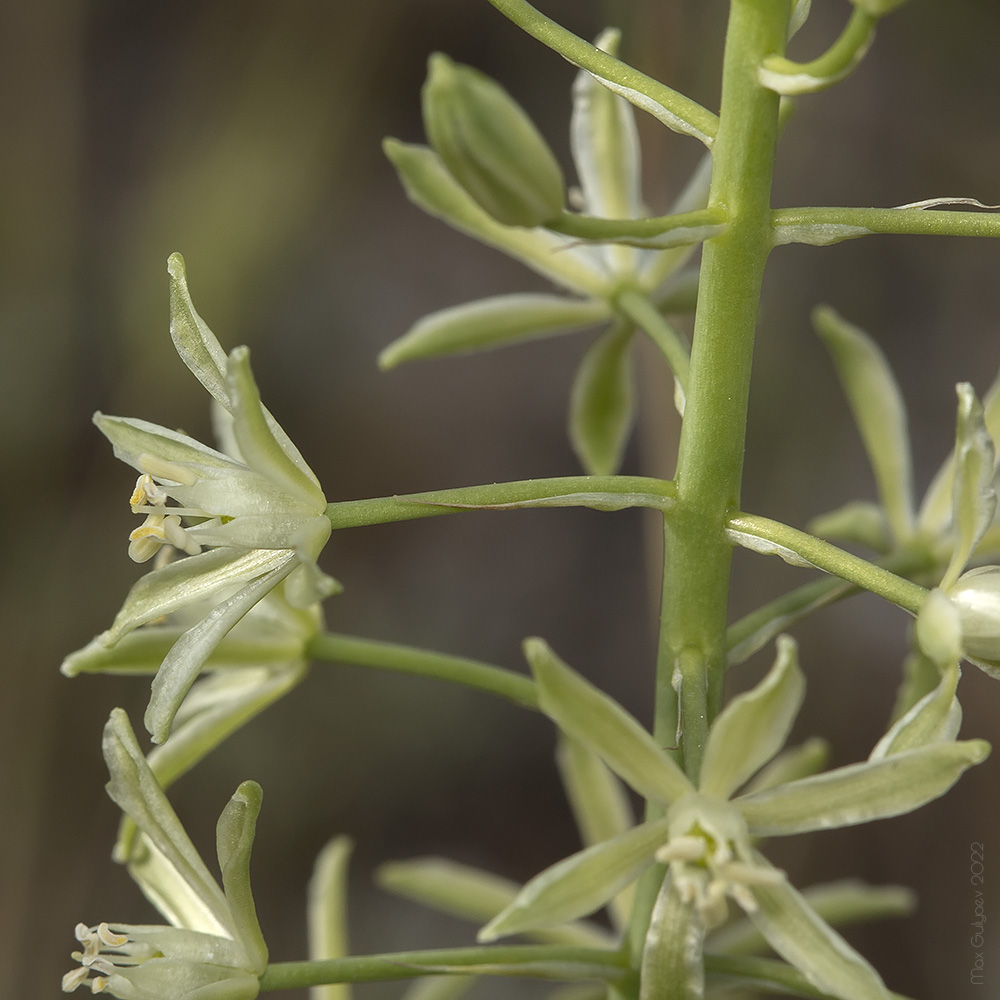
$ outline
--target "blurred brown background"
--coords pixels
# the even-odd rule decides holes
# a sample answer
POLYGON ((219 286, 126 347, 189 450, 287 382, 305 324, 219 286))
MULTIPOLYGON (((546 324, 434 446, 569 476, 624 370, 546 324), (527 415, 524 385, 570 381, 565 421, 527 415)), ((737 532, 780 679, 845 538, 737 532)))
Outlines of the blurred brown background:
MULTIPOLYGON (((487 294, 544 287, 522 267, 457 235, 407 204, 378 146, 384 134, 420 140, 418 91, 428 53, 439 48, 500 78, 533 114, 568 167, 569 65, 515 30, 483 0, 220 0, 158 4, 109 0, 10 0, 0 6, 0 256, 0 433, 4 538, 0 608, 0 995, 29 1000, 56 996, 78 919, 141 922, 152 917, 125 874, 107 860, 117 815, 104 793, 98 734, 113 705, 140 717, 147 682, 60 678, 59 660, 107 626, 138 570, 125 555, 131 477, 89 422, 97 407, 207 434, 207 398, 173 353, 167 334, 166 255, 184 252, 195 302, 226 347, 248 342, 265 399, 318 472, 330 500, 576 472, 563 427, 569 381, 583 345, 580 336, 378 374, 375 353, 427 311, 487 294)), ((259 907, 274 960, 304 957, 302 895, 314 855, 334 832, 357 838, 352 899, 357 952, 470 942, 471 931, 371 889, 370 871, 385 859, 440 852, 523 879, 578 846, 551 763, 552 727, 527 713, 439 683, 318 664, 305 684, 175 786, 173 801, 208 858, 216 815, 239 780, 254 776, 267 792, 254 869, 259 907)), ((951 444, 956 380, 987 388, 999 364, 1000 244, 882 237, 821 249, 788 247, 775 252, 765 291, 748 445, 745 507, 795 523, 873 489, 858 440, 807 312, 826 300, 878 336, 899 374, 910 409, 921 490, 951 444)), ((327 605, 332 629, 461 652, 521 670, 520 639, 537 633, 646 720, 650 715, 655 557, 640 514, 545 511, 441 518, 336 535, 323 558, 348 591, 327 605)), ((999 6, 989 0, 915 1, 883 24, 873 53, 844 85, 804 100, 782 143, 774 204, 897 204, 943 194, 1000 202, 999 6)), ((996 759, 968 774, 952 795, 913 817, 771 845, 798 885, 853 874, 916 885, 923 901, 914 918, 851 932, 896 990, 925 998, 986 996, 971 986, 969 842, 986 842, 988 913, 994 850, 1000 846, 996 759)), ((827 735, 837 765, 863 758, 883 730, 905 648, 905 615, 858 598, 798 630, 811 691, 796 736, 827 735)), ((542 8, 588 38, 609 22, 625 29, 624 56, 714 108, 725 10, 723 0, 546 0, 542 8)), ((648 201, 662 212, 699 155, 697 145, 642 120, 648 201)), ((649 401, 659 368, 650 364, 643 424, 624 471, 670 474, 677 418, 649 401)), ((751 557, 737 559, 734 610, 795 584, 802 572, 751 557)), ((970 667, 963 682, 967 735, 1000 738, 1000 689, 970 667)), ((840 30, 848 5, 820 0, 793 53, 808 59, 840 30)), ((988 928, 987 982, 1000 983, 1000 932, 988 928)), ((733 678, 742 687, 759 675, 763 660, 733 678)), ((509 982, 491 995, 527 995, 528 987, 509 982)), ((398 996, 392 986, 369 988, 367 996, 398 996)))

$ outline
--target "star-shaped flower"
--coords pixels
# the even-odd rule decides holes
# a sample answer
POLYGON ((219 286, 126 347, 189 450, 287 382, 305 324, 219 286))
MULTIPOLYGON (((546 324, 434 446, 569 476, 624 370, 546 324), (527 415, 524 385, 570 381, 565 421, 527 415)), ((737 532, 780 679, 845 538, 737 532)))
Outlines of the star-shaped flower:
POLYGON ((249 862, 262 790, 253 782, 243 782, 221 814, 217 829, 218 858, 222 876, 221 887, 205 866, 145 760, 124 710, 114 710, 105 728, 103 748, 111 779, 107 787, 109 794, 139 829, 127 859, 129 871, 141 890, 167 920, 169 925, 133 925, 120 923, 78 924, 75 933, 83 948, 72 956, 81 965, 63 977, 62 988, 69 993, 86 983, 94 993, 107 992, 121 1000, 252 1000, 258 994, 258 978, 267 966, 267 950, 257 921, 249 881, 249 862))
POLYGON ((955 742, 962 714, 954 695, 958 674, 957 665, 879 741, 866 762, 786 781, 772 762, 786 740, 805 692, 793 641, 782 636, 774 666, 756 688, 733 699, 711 726, 697 787, 637 721, 558 659, 541 639, 527 640, 526 649, 538 686, 541 707, 568 736, 590 748, 606 765, 647 799, 661 804, 666 813, 561 861, 527 883, 515 900, 480 932, 482 941, 560 924, 596 910, 658 861, 666 866, 642 964, 663 962, 662 949, 681 949, 673 956, 694 980, 704 975, 701 959, 703 936, 726 918, 728 898, 737 902, 777 954, 801 971, 816 988, 843 1000, 888 1000, 889 995, 877 973, 815 911, 754 846, 754 838, 852 825, 910 812, 947 791, 966 768, 985 759, 990 747, 982 741, 955 742))
POLYGON ((323 489, 297 449, 261 403, 245 347, 237 347, 227 356, 190 301, 182 258, 175 253, 167 263, 171 279, 171 334, 179 355, 216 401, 216 430, 223 450, 212 449, 188 436, 142 420, 96 414, 95 423, 113 444, 116 456, 140 472, 130 505, 145 521, 130 534, 129 555, 136 561, 183 552, 185 558, 164 562, 134 585, 110 628, 96 641, 111 648, 135 628, 194 605, 210 608, 185 630, 171 647, 155 677, 145 722, 155 742, 164 742, 181 702, 215 647, 252 607, 284 580, 284 596, 294 607, 307 608, 340 589, 338 584, 319 570, 315 561, 331 532, 323 489))

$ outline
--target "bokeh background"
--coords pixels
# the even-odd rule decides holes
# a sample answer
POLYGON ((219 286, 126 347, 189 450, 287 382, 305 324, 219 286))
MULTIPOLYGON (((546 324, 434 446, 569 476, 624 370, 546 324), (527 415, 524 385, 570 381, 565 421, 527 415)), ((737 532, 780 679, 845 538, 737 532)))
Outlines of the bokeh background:
MULTIPOLYGON (((421 139, 418 92, 428 53, 441 49, 500 78, 535 117, 568 168, 569 65, 511 27, 483 0, 177 0, 169 5, 120 0, 12 0, 0 6, 0 457, 4 562, 0 566, 0 994, 25 1000, 57 996, 78 920, 146 921, 153 915, 108 855, 116 823, 98 747, 101 727, 115 704, 140 717, 147 682, 59 677, 60 658, 106 627, 139 570, 125 556, 132 478, 89 422, 94 409, 133 415, 208 435, 206 396, 173 354, 167 334, 166 255, 183 251, 196 304, 226 347, 249 343, 265 399, 316 469, 331 500, 576 472, 564 429, 568 387, 586 338, 577 336, 379 374, 374 355, 427 311, 488 294, 545 287, 522 267, 461 237, 408 205, 378 145, 385 134, 421 139)), ((274 960, 304 957, 303 891, 315 853, 336 832, 356 838, 351 901, 357 952, 470 942, 471 931, 373 889, 370 874, 382 860, 442 853, 522 880, 578 846, 552 763, 552 727, 528 713, 440 683, 317 664, 307 682, 176 785, 171 797, 209 858, 216 815, 239 780, 256 777, 267 793, 255 859, 256 894, 274 960)), ((817 512, 874 492, 859 441, 807 312, 825 300, 878 336, 899 375, 910 408, 918 483, 922 489, 951 445, 955 381, 970 379, 982 393, 997 371, 1000 245, 966 240, 879 237, 825 249, 785 247, 775 253, 766 283, 749 429, 745 507, 800 525, 817 512)), ((636 512, 543 511, 468 515, 346 532, 331 541, 324 562, 348 587, 326 610, 332 629, 464 653, 521 670, 520 639, 536 633, 645 720, 650 716, 657 548, 652 525, 636 512)), ((995 53, 1000 7, 990 0, 914 1, 884 23, 870 58, 836 90, 804 99, 782 143, 774 204, 898 204, 937 195, 970 195, 1000 203, 1000 91, 995 53)), ((951 795, 913 817, 771 845, 798 885, 849 875, 917 886, 922 904, 913 918, 856 929, 850 935, 902 993, 955 1000, 986 994, 971 985, 969 843, 985 842, 988 913, 999 828, 996 759, 969 773, 951 795)), ((858 597, 798 629, 810 693, 795 735, 826 735, 837 765, 863 758, 883 730, 907 644, 905 615, 858 597)), ((716 108, 725 4, 720 0, 547 0, 541 7, 585 37, 618 23, 628 60, 716 108)), ((656 359, 642 362, 644 408, 625 472, 671 474, 677 429, 656 359)), ((699 156, 697 145, 641 120, 649 206, 662 212, 699 156)), ((803 577, 774 560, 738 557, 733 590, 737 613, 803 577)), ((967 735, 1000 738, 1000 688, 969 667, 962 686, 967 735)), ((849 10, 840 0, 820 0, 793 52, 808 58, 834 37, 849 10)), ((987 982, 1000 983, 1000 932, 987 928, 987 982)), ((733 677, 734 688, 749 685, 767 664, 760 658, 733 677)), ((492 996, 536 995, 510 982, 492 996)), ((367 989, 367 996, 398 996, 392 985, 367 989)))

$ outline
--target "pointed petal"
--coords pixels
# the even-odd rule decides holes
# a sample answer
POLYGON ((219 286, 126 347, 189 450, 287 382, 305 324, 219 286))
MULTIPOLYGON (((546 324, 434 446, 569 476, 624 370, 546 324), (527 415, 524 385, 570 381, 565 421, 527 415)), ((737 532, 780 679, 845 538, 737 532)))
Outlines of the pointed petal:
MULTIPOLYGON (((889 992, 872 966, 818 916, 805 900, 786 880, 755 886, 753 892, 758 908, 748 914, 750 918, 776 952, 803 973, 810 982, 819 989, 842 1000, 892 1000, 889 992)), ((770 867, 764 858, 755 852, 755 863, 770 867)))
POLYGON ((968 767, 981 762, 989 755, 990 745, 981 739, 954 743, 942 743, 894 755, 880 760, 851 765, 734 799, 754 836, 781 835, 853 825, 907 813, 938 797, 948 790, 968 767))
MULTIPOLYGON (((126 843, 119 841, 116 845, 114 858, 126 865, 130 875, 145 897, 173 926, 199 932, 214 941, 227 941, 231 934, 227 918, 221 920, 200 895, 198 889, 191 886, 162 852, 158 850, 145 834, 139 833, 129 817, 123 817, 123 823, 129 823, 130 835, 126 843)), ((242 951, 231 940, 232 952, 242 951)))
POLYGON ((957 661, 945 671, 936 689, 925 696, 900 718, 878 742, 870 755, 868 760, 877 760, 899 753, 942 742, 949 742, 955 739, 961 726, 962 710, 955 693, 960 674, 957 661))
POLYGON ((582 743, 602 758, 609 767, 642 795, 668 804, 691 790, 691 783, 676 764, 641 725, 619 705, 562 662, 542 639, 532 638, 525 641, 524 650, 537 682, 540 707, 567 734, 582 743))
POLYGON ((174 718, 185 696, 213 650, 230 629, 283 578, 294 568, 294 555, 285 552, 283 561, 274 569, 249 583, 241 590, 215 607, 201 621, 191 628, 174 644, 153 680, 150 701, 145 714, 144 722, 155 743, 166 742, 174 718))
POLYGON ((846 321, 828 307, 821 307, 813 312, 813 323, 829 349, 873 469, 880 497, 895 537, 900 542, 912 537, 914 524, 912 475, 906 410, 897 382, 881 349, 864 331, 846 321))
POLYGON ((188 290, 184 258, 178 253, 172 253, 168 259, 167 270, 170 277, 170 332, 175 348, 182 360, 208 392, 225 408, 230 409, 229 394, 225 376, 226 364, 226 355, 218 340, 195 309, 188 290))
POLYGON ((268 951, 260 929, 252 896, 249 867, 257 820, 262 802, 262 790, 256 782, 244 781, 238 788, 222 812, 217 825, 217 849, 224 892, 231 911, 235 936, 245 951, 250 969, 259 975, 267 968, 268 951))
POLYGON ((635 396, 631 358, 632 325, 618 324, 598 338, 585 353, 573 383, 570 400, 569 428, 572 445, 587 474, 601 476, 614 474, 619 470, 635 417, 635 396))
POLYGON ((774 757, 785 743, 804 697, 805 682, 797 661, 797 646, 789 636, 779 636, 776 660, 766 677, 753 689, 732 699, 713 724, 708 739, 702 764, 700 790, 706 794, 726 799, 752 775, 774 757))
POLYGON ((994 483, 996 460, 994 445, 985 425, 983 409, 969 383, 961 383, 956 388, 959 399, 955 455, 955 473, 953 489, 953 516, 956 532, 956 546, 940 586, 946 591, 955 583, 982 537, 992 522, 997 509, 997 499, 994 483))
POLYGON ((746 792, 759 791, 818 773, 826 767, 829 757, 829 745, 823 738, 813 737, 798 746, 784 750, 753 777, 746 787, 746 792))
POLYGON ((105 727, 102 748, 111 778, 106 788, 111 798, 134 822, 176 874, 176 879, 189 887, 223 928, 229 928, 229 910, 224 896, 194 847, 147 763, 124 710, 114 709, 105 727))
POLYGON ((593 751, 576 739, 565 737, 558 742, 557 761, 560 773, 583 843, 588 846, 621 834, 632 828, 635 822, 631 805, 622 784, 593 751))
POLYGON ((505 226, 492 219, 456 182, 433 151, 426 147, 386 139, 382 147, 398 173, 410 200, 423 210, 476 239, 515 258, 562 287, 584 294, 601 297, 608 291, 609 277, 602 267, 600 255, 591 248, 574 246, 574 240, 544 230, 505 226))
MULTIPOLYGON (((353 849, 353 841, 347 836, 338 836, 329 841, 317 857, 308 889, 307 924, 309 943, 309 957, 311 961, 345 958, 349 953, 347 920, 348 862, 353 849)), ((351 988, 349 983, 334 983, 310 987, 310 1000, 350 1000, 351 988)))
POLYGON ((72 677, 84 673, 102 673, 126 675, 155 673, 167 652, 184 631, 182 627, 168 626, 149 626, 125 636, 110 647, 103 635, 96 637, 84 647, 68 655, 59 669, 64 676, 72 677))
POLYGON ((133 629, 199 601, 208 599, 229 588, 241 586, 285 564, 290 558, 288 551, 272 550, 253 550, 246 552, 216 549, 172 562, 141 577, 130 590, 110 629, 102 640, 110 646, 133 629))
MULTIPOLYGON (((243 468, 239 464, 220 452, 206 446, 186 435, 140 419, 110 416, 97 412, 93 418, 93 422, 112 444, 115 456, 138 471, 150 472, 149 462, 143 462, 144 456, 151 456, 156 460, 181 466, 203 467, 228 471, 243 468)), ((153 471, 156 478, 170 478, 153 471)), ((191 482, 196 477, 192 473, 191 482)))
POLYGON ((287 437, 282 433, 280 438, 275 435, 273 423, 261 404, 258 390, 249 365, 249 350, 243 346, 232 351, 227 361, 227 381, 234 420, 233 431, 241 453, 249 467, 277 485, 286 493, 319 515, 325 510, 326 500, 314 476, 305 465, 297 450, 289 455, 287 437))
MULTIPOLYGON (((643 212, 640 184, 640 153, 637 128, 632 106, 599 83, 588 71, 580 70, 573 85, 573 109, 570 128, 571 149, 584 200, 585 210, 590 215, 607 218, 638 218, 643 212)), ((603 249, 611 270, 617 273, 628 273, 634 270, 639 257, 634 248, 606 245, 603 249)), ((615 29, 607 29, 595 41, 596 47, 615 55, 618 48, 621 33, 615 29)))
POLYGON ((600 907, 652 863, 654 853, 669 837, 669 824, 665 818, 640 825, 620 836, 588 848, 557 863, 529 881, 511 904, 479 932, 479 941, 488 942, 503 936, 553 926, 589 913, 600 907))
POLYGON ((595 299, 577 300, 559 296, 534 293, 495 296, 438 311, 423 318, 379 354, 379 366, 388 369, 413 360, 477 351, 569 332, 588 326, 607 318, 612 311, 606 301, 595 299))
POLYGON ((702 1000, 705 994, 705 974, 703 956, 705 929, 693 906, 684 903, 669 876, 663 881, 654 906, 642 954, 639 1000, 702 1000))
MULTIPOLYGON (((844 879, 833 882, 814 885, 802 890, 802 897, 810 908, 825 922, 836 927, 871 921, 911 915, 917 906, 916 894, 909 888, 897 885, 871 885, 859 879, 844 879)), ((729 923, 709 935, 706 945, 708 952, 732 956, 762 954, 768 950, 768 942, 750 920, 745 917, 729 923)))
MULTIPOLYGON (((521 888, 519 884, 489 872, 442 858, 427 857, 383 864, 377 872, 378 884, 389 891, 455 917, 480 923, 489 920, 513 903, 521 888)), ((614 946, 615 940, 604 930, 582 922, 573 922, 563 926, 535 931, 528 935, 537 940, 574 946, 606 948, 614 946)))

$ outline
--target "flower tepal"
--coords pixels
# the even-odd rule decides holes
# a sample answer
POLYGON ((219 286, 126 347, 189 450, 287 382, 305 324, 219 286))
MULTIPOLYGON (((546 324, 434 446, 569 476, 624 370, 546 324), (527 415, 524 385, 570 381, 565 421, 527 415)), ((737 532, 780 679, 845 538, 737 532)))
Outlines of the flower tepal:
POLYGON ((222 450, 213 449, 183 434, 142 420, 96 414, 95 423, 112 443, 116 456, 141 473, 130 501, 133 511, 145 519, 130 535, 129 555, 137 561, 185 553, 187 558, 167 560, 135 584, 102 642, 111 646, 135 628, 208 598, 218 599, 207 614, 183 633, 167 654, 154 680, 145 722, 156 743, 166 740, 174 715, 212 650, 249 609, 283 580, 285 596, 292 605, 305 608, 340 590, 338 584, 319 570, 315 561, 330 535, 325 496, 312 470, 262 403, 250 368, 248 348, 238 346, 227 356, 190 301, 182 258, 174 253, 167 264, 171 279, 171 334, 178 354, 218 403, 217 432, 222 450))

